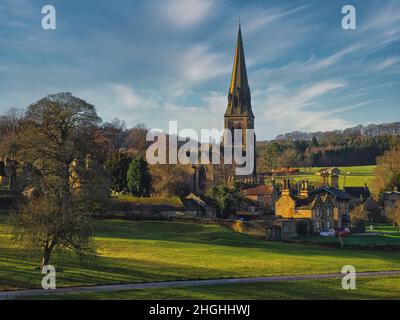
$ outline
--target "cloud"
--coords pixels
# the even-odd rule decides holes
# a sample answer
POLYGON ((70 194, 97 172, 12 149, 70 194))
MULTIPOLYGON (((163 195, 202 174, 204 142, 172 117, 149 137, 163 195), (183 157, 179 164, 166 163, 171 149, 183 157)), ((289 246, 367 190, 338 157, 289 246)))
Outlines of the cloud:
POLYGON ((245 20, 246 30, 247 33, 251 33, 260 30, 265 30, 266 26, 278 21, 285 21, 285 18, 293 14, 306 9, 309 5, 304 5, 289 9, 285 6, 277 7, 266 10, 260 10, 259 8, 250 10, 246 13, 245 17, 249 17, 245 20))
POLYGON ((164 14, 171 23, 179 27, 189 27, 197 24, 204 20, 210 13, 214 5, 214 0, 168 0, 163 7, 164 14))
POLYGON ((197 106, 180 101, 175 101, 175 97, 172 97, 167 94, 156 91, 152 92, 137 90, 127 84, 115 83, 96 87, 91 90, 76 91, 72 93, 95 105, 99 115, 103 120, 107 121, 117 118, 125 121, 128 126, 133 126, 140 122, 144 122, 153 129, 168 130, 168 121, 177 121, 179 130, 186 128, 191 128, 196 130, 200 133, 200 129, 210 129, 215 128, 220 130, 223 126, 223 117, 227 102, 227 97, 217 92, 211 91, 205 92, 203 97, 197 106))
POLYGON ((328 80, 303 87, 302 89, 293 91, 288 88, 280 86, 271 87, 266 93, 259 93, 255 99, 254 105, 257 110, 263 110, 261 122, 267 124, 260 128, 256 128, 257 132, 261 132, 262 136, 271 136, 279 133, 298 130, 309 131, 313 131, 341 129, 353 124, 338 117, 334 117, 332 112, 328 110, 318 111, 314 110, 323 102, 317 100, 337 90, 345 87, 346 83, 335 79, 333 80, 328 80), (261 104, 262 99, 267 102, 261 104))
POLYGON ((154 103, 151 99, 140 96, 136 93, 134 89, 126 85, 116 84, 110 84, 112 98, 120 105, 125 108, 129 108, 133 110, 143 110, 144 108, 147 110, 150 108, 155 108, 154 103))
POLYGON ((378 64, 375 68, 375 70, 380 71, 387 68, 392 66, 396 64, 396 63, 400 61, 400 57, 398 56, 390 56, 392 57, 388 57, 379 63, 378 64))
POLYGON ((211 52, 210 48, 205 44, 196 44, 187 50, 183 55, 181 61, 181 71, 184 76, 186 80, 193 82, 201 81, 215 77, 225 73, 229 72, 230 68, 227 64, 225 60, 226 58, 224 54, 222 54, 211 52))

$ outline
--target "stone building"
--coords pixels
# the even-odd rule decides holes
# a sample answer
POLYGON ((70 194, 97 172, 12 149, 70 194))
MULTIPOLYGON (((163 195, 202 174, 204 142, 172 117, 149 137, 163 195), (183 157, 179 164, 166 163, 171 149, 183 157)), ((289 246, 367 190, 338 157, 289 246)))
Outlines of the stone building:
POLYGON ((239 28, 234 60, 231 81, 228 96, 228 105, 224 117, 224 128, 230 130, 233 138, 233 132, 236 128, 242 130, 242 147, 245 151, 246 145, 246 129, 254 129, 254 120, 255 118, 252 110, 251 101, 251 94, 248 82, 247 72, 244 53, 242 35, 240 25, 239 28))
POLYGON ((325 186, 310 192, 307 180, 302 182, 300 193, 296 194, 291 187, 289 178, 284 180, 281 196, 275 201, 275 215, 280 216, 285 219, 308 219, 311 223, 311 230, 317 233, 324 230, 338 228, 343 228, 349 226, 349 207, 348 203, 350 199, 345 193, 335 188, 325 186))
POLYGON ((393 190, 394 191, 385 192, 383 195, 383 213, 385 217, 387 217, 389 213, 399 205, 400 201, 400 194, 399 190, 396 186, 393 190))
POLYGON ((280 195, 279 191, 276 186, 275 181, 270 185, 262 184, 248 188, 243 190, 243 194, 248 198, 257 202, 260 208, 268 212, 275 212, 275 201, 280 195))
POLYGON ((320 176, 321 178, 321 185, 324 186, 330 186, 338 188, 339 186, 339 180, 341 172, 339 168, 335 167, 331 167, 333 168, 326 168, 319 170, 316 174, 320 176))
MULTIPOLYGON (((242 130, 242 144, 238 146, 241 150, 242 154, 245 154, 246 146, 246 129, 250 129, 254 130, 254 123, 255 117, 252 110, 250 89, 248 81, 241 28, 239 24, 238 33, 231 79, 228 95, 228 102, 224 117, 224 128, 231 133, 233 139, 234 135, 234 130, 238 129, 242 130)), ((226 182, 236 180, 247 183, 251 183, 256 181, 256 158, 254 149, 254 170, 249 176, 235 176, 235 165, 224 164, 223 145, 228 137, 224 136, 222 142, 219 152, 221 165, 204 164, 192 166, 193 170, 193 184, 192 191, 197 194, 205 194, 209 189, 221 177, 217 177, 217 170, 219 175, 222 175, 226 182)), ((254 147, 256 139, 254 135, 254 147)))

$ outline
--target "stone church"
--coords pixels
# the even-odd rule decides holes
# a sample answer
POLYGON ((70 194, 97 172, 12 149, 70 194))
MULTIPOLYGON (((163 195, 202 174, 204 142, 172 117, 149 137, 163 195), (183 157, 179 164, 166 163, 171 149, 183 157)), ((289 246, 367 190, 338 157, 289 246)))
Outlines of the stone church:
MULTIPOLYGON (((230 130, 233 138, 233 132, 238 129, 242 130, 242 152, 244 155, 246 148, 246 129, 250 129, 254 130, 254 122, 255 118, 251 104, 251 93, 248 81, 247 71, 244 52, 241 26, 239 26, 232 73, 228 96, 228 102, 224 117, 224 129, 230 130)), ((248 176, 235 176, 234 165, 223 165, 223 151, 221 148, 221 165, 196 165, 192 166, 193 170, 193 192, 200 194, 206 193, 211 186, 222 178, 217 176, 217 169, 220 175, 226 182, 230 182, 234 180, 245 182, 253 183, 257 180, 256 169, 256 158, 254 155, 254 169, 252 174, 248 176)))

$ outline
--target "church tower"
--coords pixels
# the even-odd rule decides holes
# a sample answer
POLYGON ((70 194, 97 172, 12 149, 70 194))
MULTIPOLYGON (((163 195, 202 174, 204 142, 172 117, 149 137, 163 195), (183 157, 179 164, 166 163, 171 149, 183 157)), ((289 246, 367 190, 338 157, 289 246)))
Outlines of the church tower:
POLYGON ((246 65, 245 60, 242 37, 241 28, 239 23, 238 37, 236 47, 231 81, 229 89, 228 100, 228 105, 224 117, 224 128, 230 130, 232 133, 232 138, 234 129, 239 129, 243 130, 242 135, 242 150, 246 151, 246 129, 254 129, 254 116, 251 105, 251 94, 248 82, 246 65))

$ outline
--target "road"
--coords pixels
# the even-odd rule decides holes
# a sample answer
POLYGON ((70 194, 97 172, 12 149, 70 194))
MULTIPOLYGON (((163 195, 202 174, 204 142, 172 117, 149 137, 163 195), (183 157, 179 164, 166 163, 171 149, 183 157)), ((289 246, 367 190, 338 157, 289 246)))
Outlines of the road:
MULTIPOLYGON (((251 278, 240 278, 218 279, 196 280, 169 281, 163 282, 136 283, 128 284, 99 285, 95 286, 65 287, 54 290, 33 289, 27 290, 5 291, 0 292, 0 300, 13 299, 17 298, 41 296, 46 295, 52 295, 70 293, 93 292, 129 291, 134 290, 159 288, 180 287, 205 286, 210 285, 218 285, 237 284, 270 282, 291 281, 327 279, 338 278, 342 278, 344 275, 340 273, 335 273, 331 274, 318 274, 306 275, 284 276, 257 277, 251 278)), ((375 277, 396 276, 400 276, 400 271, 378 271, 374 272, 365 272, 357 273, 357 277, 375 277)))

